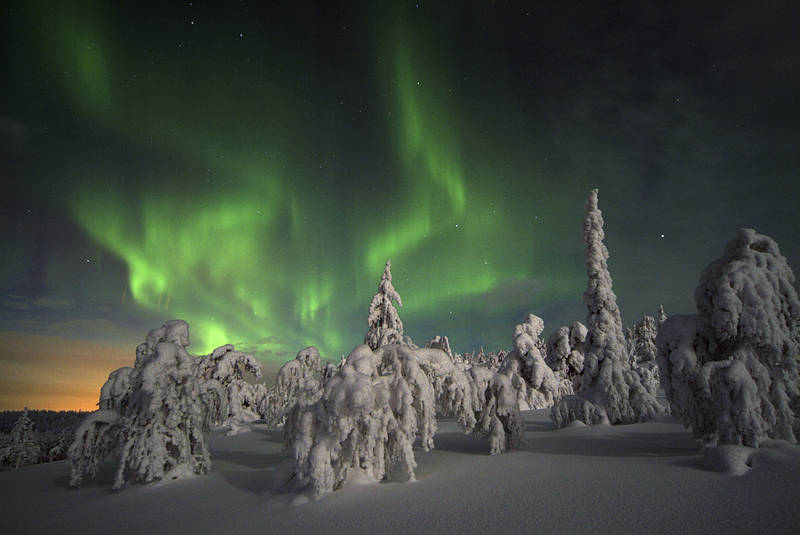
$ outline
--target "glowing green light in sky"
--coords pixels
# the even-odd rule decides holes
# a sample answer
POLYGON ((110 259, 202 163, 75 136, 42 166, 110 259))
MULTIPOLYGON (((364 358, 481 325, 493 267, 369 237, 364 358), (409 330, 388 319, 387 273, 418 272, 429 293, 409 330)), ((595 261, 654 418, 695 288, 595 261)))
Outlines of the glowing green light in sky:
MULTIPOLYGON (((126 263, 129 278, 124 284, 138 305, 168 318, 182 317, 192 325, 192 350, 204 353, 223 343, 244 343, 284 359, 306 345, 318 345, 324 356, 335 358, 362 341, 366 310, 387 258, 392 258, 395 283, 406 304, 401 313, 408 328, 418 320, 439 332, 411 332, 421 342, 436 334, 470 333, 472 325, 448 323, 453 307, 460 312, 495 314, 488 297, 505 283, 547 276, 533 270, 542 263, 531 238, 525 246, 517 244, 516 219, 526 219, 531 208, 515 193, 520 178, 497 170, 497 154, 484 150, 469 109, 453 89, 448 46, 437 46, 401 18, 389 18, 373 52, 380 57, 376 85, 386 88, 378 102, 388 119, 370 126, 370 134, 383 140, 377 152, 363 155, 364 169, 356 159, 339 171, 318 160, 336 140, 343 118, 330 109, 332 100, 320 92, 299 99, 296 79, 253 66, 226 80, 231 58, 215 50, 204 57, 202 70, 172 72, 186 61, 176 48, 153 48, 147 57, 171 58, 157 64, 123 54, 112 34, 104 35, 102 12, 87 7, 51 22, 41 36, 51 69, 63 73, 63 91, 76 112, 95 120, 103 132, 115 136, 141 167, 115 161, 71 171, 77 184, 69 200, 75 219, 92 238, 126 263), (388 176, 377 180, 370 176, 367 163, 389 168, 388 176)), ((275 52, 264 45, 258 65, 265 65, 275 52)), ((295 76, 304 72, 301 60, 295 76)))

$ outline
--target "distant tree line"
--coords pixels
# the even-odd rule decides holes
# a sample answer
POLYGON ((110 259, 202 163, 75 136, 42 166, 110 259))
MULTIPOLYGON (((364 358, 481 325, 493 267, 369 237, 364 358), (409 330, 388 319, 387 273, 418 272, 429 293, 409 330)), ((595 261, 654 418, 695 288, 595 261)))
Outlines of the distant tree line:
POLYGON ((27 465, 64 460, 69 446, 77 428, 89 412, 78 411, 26 410, 4 411, 0 412, 0 470, 8 470, 27 465))

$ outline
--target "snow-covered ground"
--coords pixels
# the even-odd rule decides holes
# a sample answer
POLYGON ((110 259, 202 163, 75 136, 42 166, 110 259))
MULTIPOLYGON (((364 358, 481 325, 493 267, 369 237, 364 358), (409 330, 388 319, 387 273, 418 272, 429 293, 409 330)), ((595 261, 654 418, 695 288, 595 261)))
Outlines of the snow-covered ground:
POLYGON ((275 490, 274 484, 289 456, 281 451, 281 433, 256 425, 252 432, 230 437, 215 434, 210 441, 213 464, 210 475, 148 485, 130 484, 121 491, 111 492, 115 468, 109 466, 77 490, 68 488, 69 470, 66 462, 32 466, 0 474, 0 534, 240 533, 679 533, 800 533, 800 447, 780 441, 765 441, 758 450, 719 448, 715 458, 703 458, 701 445, 671 416, 642 424, 554 429, 545 410, 523 412, 527 442, 519 451, 489 457, 487 440, 463 434, 453 420, 441 420, 432 452, 415 449, 417 482, 351 484, 310 503, 301 495, 275 490), (726 460, 740 458, 726 469, 726 460))

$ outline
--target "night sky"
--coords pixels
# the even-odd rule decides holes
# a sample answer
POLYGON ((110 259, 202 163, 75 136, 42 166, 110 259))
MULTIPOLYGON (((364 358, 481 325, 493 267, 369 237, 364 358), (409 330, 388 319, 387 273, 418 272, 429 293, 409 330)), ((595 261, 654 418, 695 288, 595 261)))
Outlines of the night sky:
POLYGON ((0 20, 0 177, 2 181, 0 288, 0 408, 92 409, 109 371, 132 363, 147 330, 177 317, 191 325, 191 351, 198 355, 226 342, 256 353, 270 375, 301 348, 312 344, 333 361, 363 341, 369 303, 389 257, 406 333, 421 345, 435 335, 448 335, 456 351, 509 348, 513 327, 530 311, 545 319, 545 335, 587 315, 582 296, 586 284, 581 227, 588 190, 599 187, 614 287, 626 326, 663 304, 668 313, 694 312, 693 293, 703 267, 718 256, 740 226, 773 236, 795 270, 800 266, 800 10, 797 3, 746 2, 705 9, 696 3, 430 2, 344 3, 174 2, 169 5, 77 1, 5 3, 0 20))

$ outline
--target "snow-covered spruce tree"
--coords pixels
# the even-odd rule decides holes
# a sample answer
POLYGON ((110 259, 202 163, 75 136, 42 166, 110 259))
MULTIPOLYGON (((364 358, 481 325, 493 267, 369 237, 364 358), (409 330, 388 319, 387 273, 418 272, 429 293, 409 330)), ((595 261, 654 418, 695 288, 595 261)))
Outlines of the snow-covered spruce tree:
MULTIPOLYGON (((276 384, 268 390, 265 400, 261 408, 261 414, 269 428, 277 428, 284 424, 288 413, 298 401, 308 404, 312 404, 322 395, 323 377, 323 372, 321 355, 316 347, 310 346, 299 351, 294 359, 285 363, 279 370, 276 379, 276 384)), ((336 372, 326 366, 325 372, 328 377, 336 372)))
POLYGON ((41 453, 34 424, 30 418, 26 407, 15 423, 11 431, 10 436, 11 440, 8 449, 4 456, 7 467, 11 469, 16 469, 28 465, 39 463, 41 453))
POLYGON ((206 473, 210 466, 210 458, 203 434, 211 423, 227 413, 227 393, 219 382, 213 379, 201 380, 198 361, 184 350, 189 343, 189 326, 184 320, 173 320, 149 332, 146 341, 138 346, 135 366, 132 371, 112 374, 109 380, 115 383, 104 388, 105 392, 113 392, 117 383, 124 384, 122 377, 127 375, 130 387, 127 396, 116 398, 107 394, 104 403, 108 408, 102 408, 89 415, 78 428, 68 453, 71 469, 71 486, 80 485, 85 474, 94 475, 101 461, 112 454, 117 457, 118 465, 114 488, 120 488, 129 473, 138 481, 147 482, 168 477, 176 478, 191 473, 206 473), (115 403, 117 408, 125 408, 123 413, 114 409, 115 403))
POLYGON ((584 298, 588 311, 586 325, 588 330, 584 358, 584 367, 578 396, 569 396, 555 404, 551 412, 551 418, 557 427, 563 427, 577 420, 587 424, 607 423, 621 424, 645 421, 664 411, 654 396, 642 385, 639 375, 629 368, 621 319, 607 264, 609 255, 604 243, 603 217, 598 207, 598 192, 595 188, 591 193, 585 205, 587 211, 583 226, 588 283, 584 298))
POLYGON ((656 353, 655 339, 657 335, 658 329, 655 319, 651 316, 644 315, 634 326, 632 330, 633 346, 633 361, 638 365, 655 365, 656 353))
POLYGON ((657 349, 655 344, 658 328, 656 321, 652 316, 645 315, 640 321, 635 324, 632 330, 632 335, 633 347, 630 361, 632 367, 639 375, 642 383, 653 396, 657 395, 659 384, 659 369, 656 360, 657 349))
POLYGON ((795 276, 774 240, 751 229, 740 229, 736 238, 728 243, 722 256, 703 270, 695 295, 698 315, 672 315, 663 323, 656 340, 661 379, 674 414, 709 444, 739 444, 755 447, 767 437, 795 442, 800 428, 797 415, 800 410, 800 303, 794 286, 795 276))
POLYGON ((261 416, 258 409, 258 405, 266 396, 266 389, 262 383, 249 383, 244 377, 244 372, 248 372, 257 379, 262 377, 261 365, 253 355, 236 351, 233 345, 229 344, 217 348, 210 354, 199 357, 197 375, 201 382, 213 381, 225 390, 227 398, 227 414, 218 414, 218 418, 213 421, 214 425, 229 427, 229 435, 249 430, 245 423, 260 420, 261 416))
POLYGON ((416 466, 412 446, 417 435, 421 438, 422 447, 427 450, 433 446, 432 438, 436 428, 434 390, 421 368, 412 349, 398 344, 389 344, 373 352, 367 345, 360 345, 351 352, 341 370, 326 383, 322 397, 311 405, 299 401, 290 412, 284 427, 284 440, 295 461, 294 478, 300 485, 307 486, 318 496, 339 488, 351 474, 361 471, 372 480, 381 481, 388 473, 413 480, 416 466))
POLYGON ((667 317, 662 304, 659 304, 657 311, 657 316, 656 316, 658 324, 658 328, 659 327, 666 321, 667 317))
POLYGON ((392 285, 391 265, 388 259, 379 284, 378 291, 373 297, 369 308, 368 325, 369 329, 365 337, 364 343, 374 350, 384 345, 394 343, 403 343, 403 324, 392 301, 397 301, 398 306, 402 307, 402 299, 392 285))
POLYGON ((524 322, 515 327, 513 338, 514 350, 507 354, 498 372, 508 377, 516 393, 520 408, 524 410, 546 408, 551 406, 562 397, 573 393, 572 382, 563 377, 557 377, 553 371, 546 363, 540 348, 542 344, 539 337, 544 327, 543 319, 528 313, 524 322))

